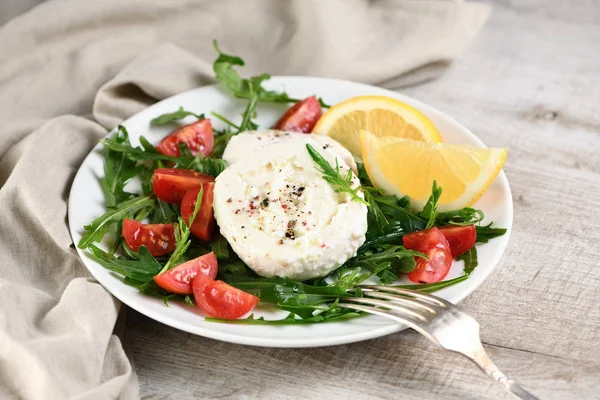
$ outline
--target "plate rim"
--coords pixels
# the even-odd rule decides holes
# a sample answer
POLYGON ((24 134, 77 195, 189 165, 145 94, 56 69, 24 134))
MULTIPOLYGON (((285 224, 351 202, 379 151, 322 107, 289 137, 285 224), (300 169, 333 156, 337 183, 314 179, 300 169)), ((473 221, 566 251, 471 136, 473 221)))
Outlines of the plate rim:
MULTIPOLYGON (((89 256, 87 250, 78 248, 75 242, 76 232, 82 227, 76 227, 71 223, 74 206, 72 193, 83 175, 83 167, 101 145, 99 141, 89 152, 79 166, 71 184, 67 206, 67 214, 69 222, 69 232, 73 241, 78 254, 87 270, 103 288, 122 303, 151 319, 180 330, 197 335, 217 340, 238 344, 262 347, 293 348, 305 348, 347 344, 382 337, 408 328, 398 323, 376 327, 367 331, 331 337, 304 339, 291 339, 247 336, 207 329, 201 326, 187 325, 167 314, 157 314, 144 304, 137 303, 133 306, 120 295, 113 293, 105 282, 104 277, 88 266, 86 261, 96 263, 89 256)), ((395 91, 368 84, 341 79, 293 75, 279 75, 271 77, 266 83, 272 84, 287 80, 306 80, 334 82, 356 86, 360 86, 364 89, 384 90, 402 98, 407 99, 425 114, 434 113, 455 125, 474 142, 480 147, 487 147, 482 140, 456 119, 442 111, 414 98, 395 91)), ((481 285, 498 266, 507 249, 514 221, 513 202, 511 188, 503 168, 496 178, 501 184, 509 199, 506 210, 507 230, 503 238, 502 248, 491 261, 494 266, 484 273, 470 277, 468 286, 458 294, 446 298, 454 304, 458 303, 478 289, 481 285)), ((188 90, 163 99, 137 112, 121 123, 125 124, 131 119, 151 108, 158 108, 163 103, 208 88, 220 88, 221 84, 217 83, 188 90)), ((116 127, 107 133, 103 138, 111 135, 116 131, 116 127)), ((369 315, 361 318, 365 319, 378 317, 369 315)))

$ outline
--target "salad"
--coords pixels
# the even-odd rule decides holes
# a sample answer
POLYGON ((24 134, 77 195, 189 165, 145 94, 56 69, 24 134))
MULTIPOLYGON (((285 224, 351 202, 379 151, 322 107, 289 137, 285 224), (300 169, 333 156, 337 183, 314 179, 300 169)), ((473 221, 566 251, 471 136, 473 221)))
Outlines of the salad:
MULTIPOLYGON (((332 107, 314 94, 304 99, 291 98, 287 93, 267 90, 261 84, 271 77, 266 74, 243 79, 235 69, 245 63, 238 57, 222 53, 215 42, 218 57, 213 65, 217 80, 227 92, 248 102, 240 121, 233 122, 215 111, 179 109, 152 119, 151 126, 172 124, 175 129, 155 146, 141 135, 139 147, 131 145, 127 129, 120 125, 114 134, 102 140, 104 156, 104 176, 101 183, 106 199, 106 213, 86 225, 77 247, 88 250, 92 259, 123 277, 123 283, 136 287, 144 294, 161 297, 165 301, 182 301, 205 312, 209 320, 261 324, 317 323, 359 317, 362 313, 336 306, 339 298, 362 295, 360 284, 368 280, 383 285, 394 285, 430 293, 466 281, 477 266, 477 245, 504 234, 507 230, 482 223, 483 211, 468 206, 478 198, 468 190, 468 199, 453 188, 445 198, 436 177, 451 183, 434 162, 429 166, 428 196, 421 198, 402 195, 406 187, 395 175, 399 169, 388 161, 390 149, 405 147, 418 150, 422 156, 436 151, 456 157, 463 150, 472 158, 483 157, 467 146, 439 144, 436 128, 417 111, 398 105, 407 122, 401 132, 373 134, 361 129, 327 128, 349 103, 356 109, 361 100, 398 102, 392 99, 354 99, 332 107), (266 102, 293 104, 271 128, 261 128, 254 122, 257 104, 266 102), (275 305, 289 314, 283 319, 269 320, 249 314, 259 303, 275 305), (455 259, 464 261, 464 275, 444 281, 455 259), (139 193, 130 192, 129 183, 135 179, 142 183, 139 193), (413 284, 395 285, 404 273, 413 284), (211 119, 223 122, 227 127, 221 130, 214 128, 211 119), (447 209, 455 204, 467 204, 459 209, 447 209), (179 122, 185 118, 197 120, 187 124, 179 122), (103 250, 99 242, 112 243, 103 250)), ((479 196, 495 177, 491 167, 480 168, 493 178, 482 184, 479 196)), ((461 165, 459 170, 469 175, 469 169, 461 165)), ((482 182, 479 175, 470 181, 482 182)))

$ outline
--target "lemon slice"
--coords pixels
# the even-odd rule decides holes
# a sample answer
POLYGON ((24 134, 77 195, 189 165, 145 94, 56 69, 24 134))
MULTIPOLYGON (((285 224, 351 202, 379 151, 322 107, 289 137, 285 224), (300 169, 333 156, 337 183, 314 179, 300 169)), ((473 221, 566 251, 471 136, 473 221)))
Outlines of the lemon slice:
POLYGON ((349 150, 354 156, 360 156, 361 152, 359 134, 360 129, 366 129, 377 137, 392 136, 437 143, 443 141, 435 126, 423 113, 411 106, 393 98, 382 96, 360 96, 349 99, 334 106, 324 113, 313 130, 314 133, 330 136, 349 150))
POLYGON ((367 131, 360 130, 360 141, 364 165, 373 184, 387 192, 401 197, 407 194, 411 199, 412 206, 419 209, 423 207, 431 192, 433 180, 443 189, 438 208, 441 211, 457 210, 474 204, 488 188, 502 169, 507 156, 507 149, 495 148, 481 148, 465 145, 452 145, 440 143, 428 143, 420 141, 389 136, 379 138, 367 131))

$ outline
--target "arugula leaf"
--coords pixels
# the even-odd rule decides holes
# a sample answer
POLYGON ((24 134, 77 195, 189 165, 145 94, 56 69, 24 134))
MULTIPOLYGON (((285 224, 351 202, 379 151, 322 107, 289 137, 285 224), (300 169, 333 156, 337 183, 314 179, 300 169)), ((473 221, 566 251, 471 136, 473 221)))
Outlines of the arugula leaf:
POLYGON ((328 161, 309 144, 307 142, 306 147, 311 157, 317 166, 319 171, 324 174, 323 179, 332 185, 336 193, 337 192, 343 192, 348 193, 351 197, 351 199, 368 206, 370 205, 362 198, 358 196, 358 192, 362 189, 360 185, 355 185, 358 187, 352 188, 354 183, 352 179, 353 175, 352 171, 349 169, 345 178, 342 177, 340 171, 339 164, 336 157, 336 165, 335 169, 330 165, 328 161))
POLYGON ((297 318, 297 314, 291 312, 284 318, 276 320, 267 320, 263 317, 256 318, 253 313, 245 319, 231 320, 220 319, 210 317, 206 318, 207 321, 240 324, 275 325, 306 324, 325 322, 333 322, 346 320, 362 316, 364 313, 359 312, 349 309, 338 307, 334 307, 323 312, 307 318, 297 318))
MULTIPOLYGON (((378 264, 384 262, 390 262, 394 260, 399 260, 405 258, 411 258, 418 257, 427 258, 424 253, 412 250, 408 250, 402 246, 398 245, 388 245, 381 250, 370 254, 362 254, 352 259, 351 264, 353 266, 359 266, 371 271, 373 271, 378 264)), ((404 272, 411 272, 412 270, 408 271, 401 271, 404 272)))
POLYGON ((216 159, 221 159, 226 146, 231 138, 237 134, 233 132, 225 132, 219 135, 215 135, 214 140, 214 144, 213 149, 210 156, 216 159))
POLYGON ((462 209, 453 211, 441 212, 437 214, 435 222, 435 226, 455 225, 465 226, 480 223, 484 218, 484 214, 481 210, 468 207, 462 209))
POLYGON ((178 145, 180 152, 180 156, 178 157, 181 168, 188 169, 192 169, 196 171, 216 177, 227 167, 227 163, 224 160, 210 157, 205 157, 201 152, 196 156, 193 155, 185 143, 179 143, 178 145))
POLYGON ((334 284, 326 286, 315 286, 284 278, 256 278, 225 275, 225 281, 235 287, 248 292, 254 292, 260 297, 262 302, 282 305, 311 306, 320 304, 338 297, 349 296, 346 292, 347 287, 343 285, 334 284))
POLYGON ((390 227, 392 231, 399 228, 406 234, 425 229, 426 223, 419 216, 415 215, 410 212, 410 201, 405 197, 398 199, 395 195, 385 196, 381 195, 374 187, 364 187, 365 191, 369 191, 372 195, 375 202, 377 203, 384 214, 390 222, 390 227))
POLYGON ((126 217, 130 217, 134 213, 142 208, 152 206, 154 199, 152 195, 136 197, 121 203, 114 207, 109 209, 106 213, 84 227, 86 231, 79 242, 78 247, 82 249, 89 247, 92 243, 101 241, 104 236, 108 231, 110 226, 121 221, 126 217))
POLYGON ((359 255, 348 263, 352 266, 358 266, 370 271, 370 275, 365 278, 375 275, 379 277, 380 284, 385 285, 397 280, 399 273, 408 273, 414 270, 416 263, 414 257, 427 257, 418 251, 406 250, 403 246, 393 245, 388 245, 378 251, 359 255))
POLYGON ((400 238, 406 234, 402 231, 396 231, 391 233, 375 236, 367 240, 361 245, 357 251, 357 255, 363 253, 367 250, 376 245, 386 243, 392 242, 400 238))
POLYGON ((203 193, 203 189, 201 188, 197 196, 195 207, 193 212, 189 219, 187 225, 185 221, 182 217, 178 217, 178 223, 174 230, 176 245, 175 249, 164 267, 160 270, 159 274, 163 273, 177 265, 177 263, 188 249, 191 243, 189 239, 190 231, 189 225, 190 227, 192 225, 201 207, 203 193))
MULTIPOLYGON (((106 196, 106 203, 107 207, 112 207, 128 199, 132 194, 124 191, 124 188, 131 179, 138 174, 143 166, 136 167, 136 162, 128 159, 123 154, 113 151, 108 148, 104 148, 104 179, 100 181, 106 196)), ((127 130, 123 126, 119 126, 118 130, 112 139, 118 143, 129 145, 129 139, 127 130)))
MULTIPOLYGON (((279 93, 275 91, 266 90, 261 84, 272 77, 268 74, 263 74, 246 79, 242 79, 234 67, 242 67, 246 64, 240 57, 226 54, 222 52, 219 48, 216 40, 213 40, 213 46, 219 55, 213 64, 213 68, 216 78, 223 86, 226 90, 236 97, 250 99, 253 93, 256 93, 259 101, 279 103, 294 103, 300 101, 299 99, 290 98, 286 92, 279 93)), ((319 97, 320 106, 327 108, 330 107, 319 97)))
POLYGON ((258 275, 245 264, 238 258, 232 258, 224 260, 219 260, 219 267, 218 274, 221 280, 224 276, 247 277, 251 277, 258 278, 258 275))
POLYGON ((239 132, 240 131, 240 127, 232 122, 228 119, 220 114, 217 113, 213 111, 211 111, 211 115, 215 117, 225 123, 230 127, 235 129, 239 132))
POLYGON ((501 236, 505 234, 507 230, 506 228, 493 228, 493 223, 491 223, 486 226, 476 226, 476 231, 477 235, 476 242, 487 243, 491 239, 501 236))
MULTIPOLYGON (((251 130, 255 130, 259 127, 252 119, 256 117, 256 108, 258 100, 257 94, 253 92, 250 97, 250 101, 247 105, 245 110, 242 114, 242 120, 239 126, 230 121, 223 116, 219 114, 212 112, 213 115, 227 124, 228 124, 227 130, 222 132, 215 131, 214 145, 211 154, 212 157, 220 159, 230 139, 234 136, 241 132, 251 130), (236 132, 231 132, 230 128, 234 128, 236 132)), ((223 160, 223 165, 227 165, 223 160)))
POLYGON ((258 128, 258 125, 251 120, 256 117, 256 108, 258 100, 258 96, 256 93, 252 92, 250 96, 250 100, 242 116, 243 118, 238 130, 238 133, 243 131, 254 130, 258 128))
POLYGON ((336 282, 326 285, 312 285, 284 278, 256 278, 230 275, 223 275, 223 279, 234 287, 257 295, 263 303, 274 304, 285 310, 292 312, 302 318, 312 318, 314 311, 324 311, 322 304, 331 302, 341 297, 356 296, 346 291, 354 287, 358 282, 362 281, 365 274, 360 274, 360 268, 356 268, 343 276, 336 282))
POLYGON ((149 283, 163 266, 153 257, 145 246, 140 246, 138 250, 139 259, 135 260, 126 259, 122 257, 116 257, 112 254, 107 253, 93 244, 88 247, 95 260, 106 268, 111 270, 131 280, 141 283, 149 283))
MULTIPOLYGON (((174 168, 194 169, 196 171, 216 176, 226 168, 226 163, 224 160, 208 157, 204 157, 202 153, 197 156, 193 155, 185 143, 178 143, 180 153, 179 157, 166 156, 160 153, 142 135, 139 140, 143 147, 134 147, 129 144, 119 143, 109 138, 102 140, 104 146, 112 150, 123 154, 131 160, 136 161, 143 161, 150 160, 158 162, 164 161, 174 163, 174 168)), ((144 192, 146 193, 149 187, 145 185, 144 192)), ((145 182, 149 182, 144 179, 143 186, 145 182)))
POLYGON ((112 137, 104 139, 101 142, 105 147, 116 152, 125 154, 130 160, 137 161, 153 160, 166 161, 177 163, 180 161, 177 157, 166 156, 156 150, 148 141, 145 137, 141 136, 140 141, 143 147, 136 146, 136 147, 131 146, 131 144, 118 142, 112 137))
POLYGON ((155 224, 174 223, 177 219, 178 214, 179 216, 179 207, 174 204, 167 203, 157 198, 156 199, 148 216, 150 224, 155 224))
POLYGON ((200 120, 205 119, 204 114, 198 114, 185 110, 180 106, 178 110, 174 112, 161 115, 151 120, 151 125, 156 126, 165 124, 186 118, 188 116, 194 116, 200 120))
POLYGON ((464 273, 468 275, 478 266, 477 253, 476 247, 472 247, 469 251, 461 255, 456 258, 458 260, 463 260, 465 265, 464 268, 464 273))
POLYGON ((437 205, 440 197, 442 193, 442 188, 438 186, 436 181, 434 179, 432 186, 432 192, 422 211, 419 213, 419 217, 427 221, 425 228, 428 229, 434 226, 436 220, 437 212, 437 205))
MULTIPOLYGON (((345 287, 351 288, 359 284, 372 276, 378 276, 381 285, 385 285, 397 280, 398 274, 401 272, 407 273, 412 271, 416 265, 414 257, 426 257, 422 253, 406 249, 402 246, 396 245, 383 245, 378 247, 377 250, 368 250, 347 261, 344 265, 331 273, 328 278, 323 278, 322 281, 326 283, 326 279, 330 279, 345 287)), ((320 284, 318 280, 316 284, 320 284)))
POLYGON ((368 208, 367 218, 368 224, 367 237, 372 237, 378 235, 385 235, 389 233, 391 229, 389 223, 387 219, 378 205, 375 201, 372 194, 368 190, 364 190, 364 194, 365 200, 370 206, 368 208))
POLYGON ((220 235, 208 245, 210 251, 214 253, 216 258, 219 260, 226 259, 230 259, 229 246, 227 240, 222 236, 220 235))
POLYGON ((372 187, 373 185, 371 182, 363 162, 357 162, 357 167, 358 177, 360 181, 363 186, 368 186, 372 187))
POLYGON ((469 275, 467 273, 456 278, 444 281, 433 283, 426 284, 404 285, 392 285, 389 287, 395 287, 408 289, 415 290, 427 293, 431 293, 454 285, 464 281, 468 279, 469 275))

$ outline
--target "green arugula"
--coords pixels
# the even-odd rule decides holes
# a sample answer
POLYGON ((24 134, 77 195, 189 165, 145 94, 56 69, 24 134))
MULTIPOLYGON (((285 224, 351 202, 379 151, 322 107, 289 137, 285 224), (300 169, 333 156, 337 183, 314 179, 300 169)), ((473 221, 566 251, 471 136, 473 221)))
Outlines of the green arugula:
POLYGON ((154 199, 152 195, 146 196, 139 196, 123 202, 114 207, 108 209, 108 211, 104 214, 84 227, 86 231, 79 242, 78 247, 82 249, 89 247, 92 243, 101 241, 102 239, 108 231, 111 225, 120 222, 125 218, 132 217, 134 213, 146 207, 152 207, 153 205, 154 199))
MULTIPOLYGON (((242 67, 246 64, 240 57, 226 54, 221 51, 216 40, 213 40, 213 46, 219 55, 213 64, 213 68, 216 78, 229 93, 238 98, 250 99, 255 92, 258 97, 258 101, 264 102, 283 103, 294 103, 301 100, 292 98, 285 92, 278 92, 265 89, 261 84, 272 77, 266 73, 246 79, 241 78, 235 67, 242 67)), ((322 107, 326 108, 330 107, 319 97, 319 101, 322 107)))
POLYGON ((477 239, 476 240, 477 242, 486 243, 491 239, 504 235, 508 229, 502 228, 493 228, 493 222, 485 226, 476 226, 477 239))
POLYGON ((400 199, 393 195, 381 195, 378 190, 372 187, 365 187, 365 191, 369 191, 373 199, 390 223, 390 229, 393 231, 401 230, 406 234, 425 229, 426 227, 426 223, 420 216, 413 214, 410 210, 410 201, 406 196, 400 199))
POLYGON ((426 293, 430 293, 435 292, 448 287, 455 285, 464 281, 468 279, 469 274, 465 274, 455 278, 444 281, 426 284, 419 284, 411 285, 413 284, 405 285, 390 285, 390 287, 395 287, 413 290, 415 290, 426 293))
POLYGON ((371 237, 371 238, 366 240, 359 248, 357 251, 358 254, 364 253, 367 250, 377 245, 382 244, 386 244, 393 243, 399 239, 401 239, 405 234, 402 230, 397 231, 386 234, 371 237))
POLYGON ((445 212, 439 212, 436 217, 435 226, 454 225, 465 226, 479 223, 483 220, 484 216, 483 212, 481 210, 468 207, 462 209, 445 212))
POLYGON ((185 143, 179 143, 178 146, 180 151, 179 162, 180 168, 189 169, 216 177, 227 167, 227 163, 222 159, 210 157, 205 157, 201 152, 196 156, 193 155, 185 143))
POLYGON ((352 170, 348 170, 345 178, 342 177, 338 161, 336 157, 336 165, 335 169, 331 166, 327 160, 309 144, 307 142, 306 147, 311 157, 317 166, 319 171, 323 174, 323 179, 333 186, 335 192, 341 192, 348 193, 351 197, 351 199, 363 204, 369 206, 369 203, 359 196, 357 192, 361 191, 361 186, 357 185, 353 188, 354 183, 352 179, 353 175, 352 170))
POLYGON ((215 134, 214 143, 213 149, 210 156, 216 159, 221 159, 226 146, 231 138, 237 134, 237 132, 226 131, 219 134, 215 134))
POLYGON ((333 322, 346 320, 362 316, 365 314, 352 310, 333 306, 322 312, 307 318, 298 318, 297 315, 291 312, 284 318, 277 320, 267 320, 263 317, 256 318, 253 313, 245 319, 231 320, 226 320, 215 318, 206 318, 207 321, 216 322, 221 322, 239 324, 275 325, 305 324, 309 324, 325 322, 333 322))
POLYGON ((429 198, 425 204, 422 211, 417 215, 421 218, 428 222, 426 224, 425 229, 429 229, 435 225, 437 214, 437 207, 439 199, 442 193, 442 188, 438 186, 436 181, 434 179, 432 186, 432 190, 431 194, 429 198))
POLYGON ((150 224, 156 224, 173 223, 177 220, 177 216, 180 214, 178 205, 174 204, 167 203, 157 198, 156 198, 152 208, 148 216, 150 224))
MULTIPOLYGON (((405 258, 414 259, 414 257, 418 257, 427 258, 424 254, 413 250, 408 250, 402 246, 398 245, 386 245, 380 247, 379 251, 361 254, 350 260, 349 264, 352 266, 359 266, 372 272, 377 270, 380 266, 382 264, 386 265, 386 268, 390 268, 393 261, 397 261, 405 258)), ((410 269, 406 270, 407 265, 403 264, 401 265, 397 264, 398 269, 394 272, 412 272, 414 265, 410 269)))
POLYGON ((203 189, 201 188, 197 196, 195 207, 193 212, 187 224, 182 217, 178 217, 178 223, 176 226, 174 231, 176 246, 168 261, 160 271, 159 274, 161 274, 176 266, 178 262, 183 256, 191 245, 191 241, 189 239, 190 232, 190 227, 195 219, 201 207, 203 193, 203 189))
POLYGON ((214 253, 216 258, 219 260, 225 260, 230 258, 229 245, 226 239, 223 236, 219 235, 208 245, 210 251, 214 253))
POLYGON ((283 278, 260 278, 246 277, 234 275, 226 275, 223 277, 226 282, 239 289, 256 295, 260 298, 262 303, 273 304, 302 318, 308 318, 312 317, 315 311, 322 311, 326 309, 322 307, 322 304, 332 302, 341 297, 354 296, 346 291, 354 287, 358 281, 363 278, 359 274, 351 273, 334 283, 324 286, 311 285, 283 278))
POLYGON ((139 259, 127 259, 123 257, 116 257, 112 254, 107 253, 95 245, 91 244, 89 248, 94 259, 106 268, 117 273, 130 280, 140 283, 147 283, 151 281, 156 274, 161 270, 162 266, 150 253, 145 246, 140 246, 138 250, 139 259))
POLYGON ((151 120, 151 125, 154 126, 166 124, 171 122, 180 120, 185 118, 188 116, 193 116, 200 120, 205 119, 204 114, 197 114, 190 111, 184 110, 182 106, 177 111, 169 113, 164 114, 151 120))
POLYGON ((155 147, 149 143, 145 137, 141 136, 140 141, 141 146, 132 147, 131 144, 117 141, 114 137, 107 138, 101 141, 104 146, 112 151, 123 154, 129 159, 133 161, 151 161, 168 162, 173 163, 173 168, 191 169, 214 176, 220 174, 227 166, 225 160, 209 157, 204 157, 202 153, 197 156, 193 155, 185 143, 179 143, 180 157, 167 156, 157 151, 155 147))
POLYGON ((469 251, 461 255, 456 258, 458 261, 463 260, 465 265, 464 270, 465 274, 469 275, 478 265, 477 255, 477 251, 476 247, 472 247, 469 251))
MULTIPOLYGON (((136 166, 136 162, 129 159, 123 154, 112 150, 108 148, 104 148, 104 178, 100 182, 106 196, 106 207, 113 207, 134 195, 125 191, 124 188, 131 179, 140 173, 143 166, 136 166)), ((126 129, 120 126, 113 138, 114 141, 120 144, 129 145, 129 137, 126 129)))
POLYGON ((382 236, 388 234, 391 230, 390 224, 386 217, 372 195, 369 190, 363 190, 365 201, 369 204, 367 216, 368 225, 368 229, 366 234, 368 239, 374 236, 382 236))
POLYGON ((406 249, 402 246, 398 245, 380 245, 376 251, 371 250, 357 256, 347 261, 346 265, 350 267, 359 267, 370 272, 366 278, 373 276, 378 276, 380 284, 385 285, 397 280, 400 273, 408 273, 413 271, 416 265, 415 257, 421 257, 426 258, 425 254, 415 251, 406 249))
POLYGON ((241 132, 251 130, 256 130, 259 126, 251 120, 256 117, 256 108, 258 100, 258 96, 256 93, 252 92, 250 96, 250 99, 244 112, 242 115, 243 119, 239 126, 238 133, 241 132))

